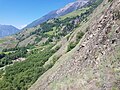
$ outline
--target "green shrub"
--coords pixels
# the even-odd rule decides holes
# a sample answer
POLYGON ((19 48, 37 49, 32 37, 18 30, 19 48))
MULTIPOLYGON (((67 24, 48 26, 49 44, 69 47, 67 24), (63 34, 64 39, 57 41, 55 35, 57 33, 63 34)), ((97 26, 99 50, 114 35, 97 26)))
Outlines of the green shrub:
POLYGON ((41 41, 43 39, 39 37, 36 37, 35 42, 37 43, 41 41))
POLYGON ((76 36, 76 41, 79 42, 79 40, 83 37, 84 33, 82 32, 78 32, 76 36))
POLYGON ((59 46, 56 46, 54 50, 57 51, 60 49, 61 45, 57 45, 59 46))
POLYGON ((53 67, 56 62, 59 58, 59 57, 54 56, 52 60, 45 68, 47 70, 53 67))
POLYGON ((67 37, 67 42, 69 39, 71 34, 70 33, 67 37))
POLYGON ((1 68, 0 73, 0 80, 2 77, 4 72, 1 68))
POLYGON ((5 55, 4 53, 0 53, 0 59, 1 59, 6 56, 5 55))
POLYGON ((78 43, 72 42, 70 42, 67 49, 67 52, 71 51, 76 45, 78 43))
POLYGON ((71 51, 78 43, 83 36, 85 34, 82 32, 78 32, 76 36, 76 42, 70 42, 67 49, 67 52, 71 51))
POLYGON ((120 11, 119 10, 115 10, 117 11, 114 11, 114 16, 115 18, 120 20, 120 11))

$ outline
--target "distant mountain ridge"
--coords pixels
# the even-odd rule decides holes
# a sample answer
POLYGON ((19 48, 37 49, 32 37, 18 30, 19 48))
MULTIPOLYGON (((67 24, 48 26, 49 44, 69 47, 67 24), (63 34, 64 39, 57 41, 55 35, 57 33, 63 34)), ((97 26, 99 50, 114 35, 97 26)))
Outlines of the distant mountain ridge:
POLYGON ((14 34, 15 34, 20 31, 19 29, 11 25, 0 25, 0 38, 14 34))
POLYGON ((38 25, 50 19, 59 17, 67 14, 80 8, 87 4, 89 1, 92 1, 90 0, 77 0, 77 1, 67 4, 66 6, 60 9, 53 11, 52 11, 46 15, 34 21, 30 24, 25 27, 26 28, 30 28, 38 25))

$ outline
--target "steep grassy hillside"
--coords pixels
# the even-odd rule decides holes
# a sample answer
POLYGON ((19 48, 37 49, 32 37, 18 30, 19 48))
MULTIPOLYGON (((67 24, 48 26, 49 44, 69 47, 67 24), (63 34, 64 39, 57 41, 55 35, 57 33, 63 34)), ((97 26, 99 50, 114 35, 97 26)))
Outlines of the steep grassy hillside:
MULTIPOLYGON (((58 60, 53 67, 43 74, 29 90, 120 90, 120 1, 118 0, 111 0, 113 1, 104 0, 104 1, 93 13, 89 18, 91 19, 87 22, 82 24, 81 27, 75 30, 74 33, 70 34, 68 41, 72 41, 73 38, 70 37, 76 37, 77 32, 86 31, 87 31, 75 48, 70 51, 70 52, 62 54, 62 55, 58 60)), ((69 44, 63 40, 61 44, 64 42, 65 46, 63 45, 64 47, 69 44)))
POLYGON ((15 40, 17 39, 13 36, 8 36, 10 37, 0 38, 0 53, 3 49, 8 48, 13 48, 17 45, 18 41, 19 40, 15 40))

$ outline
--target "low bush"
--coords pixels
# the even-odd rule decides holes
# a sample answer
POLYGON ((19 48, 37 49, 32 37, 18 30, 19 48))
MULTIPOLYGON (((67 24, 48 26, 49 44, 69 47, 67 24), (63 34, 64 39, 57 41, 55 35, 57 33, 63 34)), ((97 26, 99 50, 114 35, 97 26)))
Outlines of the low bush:
POLYGON ((72 42, 70 42, 67 49, 67 52, 71 51, 76 45, 78 43, 72 42))
POLYGON ((85 34, 82 32, 78 32, 76 36, 76 40, 78 43, 83 36, 85 34))

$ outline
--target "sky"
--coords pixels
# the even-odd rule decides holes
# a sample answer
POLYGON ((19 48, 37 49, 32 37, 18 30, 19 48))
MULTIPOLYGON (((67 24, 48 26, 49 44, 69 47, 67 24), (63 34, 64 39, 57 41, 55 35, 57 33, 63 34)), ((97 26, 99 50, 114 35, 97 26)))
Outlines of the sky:
POLYGON ((50 11, 58 9, 63 7, 67 4, 76 0, 0 0, 0 24, 5 25, 12 25, 20 29, 21 28, 22 28, 28 24, 29 24, 35 20, 50 12, 50 11))

